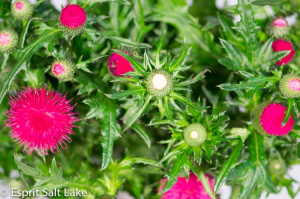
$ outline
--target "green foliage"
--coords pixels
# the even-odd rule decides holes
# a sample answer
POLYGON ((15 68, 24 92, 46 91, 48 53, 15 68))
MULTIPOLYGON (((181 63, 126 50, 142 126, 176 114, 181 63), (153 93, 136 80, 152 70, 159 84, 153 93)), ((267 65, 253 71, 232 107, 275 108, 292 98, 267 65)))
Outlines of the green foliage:
POLYGON ((209 198, 222 198, 218 191, 226 184, 233 187, 231 198, 249 199, 259 198, 264 190, 269 194, 276 194, 285 187, 292 198, 297 198, 299 190, 295 191, 293 186, 296 182, 291 175, 275 175, 267 171, 268 162, 279 159, 285 162, 288 168, 300 163, 300 151, 299 98, 291 99, 281 93, 278 84, 285 74, 299 74, 300 34, 298 30, 300 24, 298 18, 284 39, 291 42, 295 51, 292 61, 281 66, 276 63, 290 54, 290 50, 274 52, 272 46, 274 39, 267 36, 268 28, 274 18, 287 17, 299 12, 300 3, 295 0, 238 0, 238 6, 216 7, 215 1, 195 1, 189 6, 186 0, 70 0, 69 4, 77 4, 86 10, 87 18, 82 34, 74 37, 66 36, 58 27, 59 12, 55 10, 50 1, 40 0, 34 5, 33 16, 28 20, 18 21, 11 16, 11 0, 2 0, 0 4, 0 30, 4 28, 12 28, 19 34, 18 48, 12 53, 0 54, 1 69, 0 76, 0 120, 2 127, 0 134, 0 178, 12 186, 18 185, 25 190, 46 188, 50 191, 59 188, 66 189, 70 192, 75 189, 86 190, 89 198, 116 198, 120 192, 127 192, 135 198, 159 198, 171 189, 180 177, 188 178, 190 173, 196 174, 209 198), (69 100, 74 109, 74 113, 80 120, 76 122, 67 148, 56 153, 43 156, 22 152, 23 146, 11 138, 10 128, 3 128, 8 122, 5 112, 10 108, 10 97, 24 87, 38 88, 45 85, 49 88, 59 92, 69 100), (291 116, 295 121, 292 132, 284 136, 261 135, 256 132, 251 116, 258 105, 266 102, 276 102, 286 107, 285 115, 281 123, 283 127, 291 116), (66 82, 57 80, 50 73, 51 62, 58 59, 70 60, 75 66, 74 76, 66 82), (207 133, 206 141, 195 147, 185 142, 184 131, 190 124, 201 124, 207 133), (113 53, 117 53, 129 62, 133 70, 121 76, 115 76, 110 69, 114 70, 115 65, 109 65, 109 58, 113 53), (17 168, 21 176, 15 179, 10 178, 11 172, 17 168), (155 85, 153 77, 156 73, 165 76, 155 85), (216 181, 212 190, 210 186, 210 177, 216 181), (242 19, 234 24, 236 14, 242 19), (167 179, 163 188, 162 178, 167 179), (274 11, 274 16, 269 13, 270 8, 274 11), (163 193, 158 193, 161 187, 163 193))

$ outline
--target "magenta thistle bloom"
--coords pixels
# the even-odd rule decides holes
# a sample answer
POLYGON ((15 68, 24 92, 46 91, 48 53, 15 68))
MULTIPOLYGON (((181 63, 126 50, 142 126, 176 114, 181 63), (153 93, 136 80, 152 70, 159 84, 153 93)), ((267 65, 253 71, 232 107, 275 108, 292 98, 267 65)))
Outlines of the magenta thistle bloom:
MULTIPOLYGON (((173 186, 170 190, 163 194, 162 198, 160 199, 210 199, 211 197, 206 193, 201 181, 198 180, 196 175, 195 174, 191 172, 188 180, 184 177, 178 177, 178 180, 173 186)), ((213 190, 214 183, 214 180, 207 175, 205 176, 208 177, 210 186, 213 190)), ((166 182, 166 179, 162 179, 161 182, 162 182, 162 186, 160 187, 158 191, 161 192, 166 182)))
MULTIPOLYGON (((111 73, 115 76, 123 76, 124 74, 134 70, 131 65, 129 61, 120 55, 116 53, 113 53, 109 59, 109 61, 108 62, 111 73)), ((129 53, 124 51, 124 53, 129 54, 129 53)))
POLYGON ((294 50, 291 42, 288 42, 282 39, 280 39, 278 40, 273 42, 272 47, 272 48, 274 52, 281 51, 290 51, 290 53, 285 57, 280 60, 281 61, 276 62, 277 65, 288 64, 292 59, 295 54, 295 50, 294 50))
POLYGON ((60 22, 60 27, 62 31, 71 36, 75 36, 80 34, 83 32, 83 28, 86 21, 86 14, 83 8, 78 5, 72 4, 74 5, 68 5, 62 9, 62 13, 61 11, 59 22, 60 22))
POLYGON ((283 127, 282 124, 283 120, 285 116, 286 108, 280 104, 274 103, 268 104, 270 103, 264 103, 260 105, 259 105, 254 112, 253 117, 253 124, 255 128, 259 133, 272 135, 279 136, 285 135, 292 131, 294 122, 296 122, 292 119, 291 115, 287 122, 283 127))
POLYGON ((33 12, 33 7, 31 3, 27 0, 16 0, 12 5, 11 9, 13 17, 19 20, 27 20, 32 16, 33 12))
POLYGON ((5 127, 11 127, 10 135, 13 140, 18 142, 22 146, 24 147, 23 151, 27 151, 31 154, 33 150, 42 155, 47 154, 49 149, 53 154, 55 151, 60 151, 59 146, 65 149, 67 147, 66 142, 71 142, 70 134, 73 134, 72 127, 76 127, 72 124, 79 120, 72 112, 74 106, 70 105, 71 100, 66 100, 66 95, 62 96, 59 92, 55 93, 53 90, 49 91, 45 87, 36 89, 32 88, 25 88, 13 97, 10 97, 10 102, 11 108, 4 113, 8 118, 5 123, 5 127))

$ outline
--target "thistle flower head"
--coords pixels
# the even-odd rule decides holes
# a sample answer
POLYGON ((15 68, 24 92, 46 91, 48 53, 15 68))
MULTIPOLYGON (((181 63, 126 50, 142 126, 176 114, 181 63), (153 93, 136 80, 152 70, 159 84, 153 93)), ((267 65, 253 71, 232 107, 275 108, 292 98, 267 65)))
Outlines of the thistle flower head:
POLYGON ((300 78, 298 75, 294 74, 288 74, 284 76, 283 76, 279 83, 279 87, 280 91, 285 97, 290 98, 296 98, 300 97, 300 78))
POLYGON ((282 38, 289 34, 290 27, 288 25, 287 21, 283 18, 278 18, 270 22, 267 26, 267 34, 272 37, 273 35, 276 38, 282 38))
POLYGON ((146 79, 146 85, 148 92, 152 95, 156 97, 161 98, 169 94, 172 89, 173 85, 173 81, 172 77, 169 73, 164 70, 155 70, 149 74, 146 79))
POLYGON ((281 61, 276 62, 277 65, 288 64, 292 59, 295 54, 295 50, 294 50, 291 42, 288 42, 282 39, 280 39, 278 40, 273 42, 272 47, 272 48, 274 52, 281 51, 290 51, 290 53, 285 57, 280 60, 281 61))
POLYGON ((2 29, 4 30, 0 30, 0 52, 5 53, 10 53, 17 47, 18 41, 18 35, 14 30, 10 29, 2 29))
POLYGON ((73 5, 68 5, 63 8, 61 14, 60 13, 59 25, 62 31, 68 35, 73 36, 75 36, 80 34, 83 32, 85 23, 86 21, 86 14, 83 8, 78 5, 72 4, 73 5))
POLYGON ((51 71, 52 75, 56 77, 58 79, 63 81, 67 81, 72 79, 74 75, 75 71, 75 67, 73 63, 70 61, 66 59, 58 59, 53 62, 51 66, 51 71))
POLYGON ((260 105, 259 105, 254 112, 252 118, 254 127, 259 133, 280 136, 288 134, 293 128, 294 121, 290 115, 290 117, 285 125, 283 127, 282 124, 283 120, 285 116, 286 108, 280 104, 274 103, 264 103, 260 105))
POLYGON ((9 103, 12 107, 4 113, 8 118, 5 122, 5 127, 11 127, 10 135, 13 140, 18 142, 22 146, 24 147, 23 151, 27 151, 31 154, 33 150, 42 155, 47 154, 49 149, 53 154, 56 151, 60 151, 59 146, 65 149, 67 147, 65 142, 71 142, 70 134, 73 134, 72 127, 74 127, 73 123, 79 120, 72 112, 74 106, 70 105, 71 100, 67 100, 65 96, 57 92, 46 90, 46 86, 42 88, 26 88, 11 98, 9 103))
POLYGON ((195 147, 199 146, 205 142, 207 138, 207 134, 206 130, 201 124, 195 123, 193 124, 191 124, 184 129, 184 134, 183 132, 185 142, 189 145, 195 147))
POLYGON ((33 11, 33 7, 31 3, 27 0, 16 0, 12 5, 11 9, 13 17, 20 20, 28 20, 32 15, 33 11))
POLYGON ((272 174, 279 176, 280 176, 286 173, 287 169, 287 166, 285 162, 282 158, 278 158, 270 160, 267 166, 268 170, 269 173, 272 174))
MULTIPOLYGON (((188 180, 184 177, 178 177, 176 182, 170 190, 163 194, 162 199, 209 199, 211 198, 205 191, 203 184, 198 180, 197 176, 193 173, 191 172, 189 176, 188 180)), ((214 185, 214 181, 210 176, 206 175, 206 176, 209 180, 209 184, 212 189, 214 185)), ((161 180, 162 185, 158 190, 158 192, 161 192, 166 182, 166 178, 161 180)))
MULTIPOLYGON (((129 61, 120 55, 116 53, 113 53, 110 57, 108 62, 109 66, 109 68, 111 72, 114 76, 125 76, 123 75, 129 72, 134 71, 134 70, 131 65, 129 61)), ((124 51, 123 52, 129 55, 129 53, 124 51)))

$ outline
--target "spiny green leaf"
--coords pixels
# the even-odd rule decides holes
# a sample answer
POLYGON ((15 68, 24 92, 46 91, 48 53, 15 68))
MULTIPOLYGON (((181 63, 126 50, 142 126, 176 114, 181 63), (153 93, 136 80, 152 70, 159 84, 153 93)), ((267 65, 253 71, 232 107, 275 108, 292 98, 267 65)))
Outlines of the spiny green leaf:
POLYGON ((140 136, 145 142, 148 148, 150 148, 151 144, 151 142, 150 138, 148 134, 142 125, 135 123, 132 125, 132 129, 137 133, 139 134, 137 135, 141 135, 140 136))
POLYGON ((243 142, 239 142, 237 145, 233 146, 233 149, 229 157, 225 163, 223 164, 221 169, 217 175, 215 180, 214 189, 215 192, 218 191, 226 180, 229 172, 235 165, 236 163, 237 165, 239 155, 240 155, 241 150, 243 146, 243 142))
POLYGON ((292 106, 293 108, 294 99, 290 98, 289 97, 288 103, 288 107, 286 111, 285 112, 285 116, 282 122, 282 126, 286 126, 285 125, 290 117, 291 116, 292 106))
POLYGON ((164 31, 164 32, 160 39, 159 43, 157 47, 156 56, 156 63, 155 65, 156 69, 160 69, 160 56, 162 48, 164 43, 166 31, 164 31))
POLYGON ((34 177, 38 177, 40 175, 41 171, 35 169, 23 163, 22 160, 24 157, 20 154, 15 154, 14 157, 15 162, 19 170, 20 170, 24 173, 23 174, 34 177))
POLYGON ((116 120, 117 116, 117 107, 114 101, 113 101, 106 97, 102 95, 98 95, 97 98, 87 99, 83 101, 86 104, 90 106, 90 110, 87 115, 88 120, 89 119, 94 117, 99 118, 102 126, 102 132, 103 138, 102 142, 103 150, 102 165, 102 169, 106 169, 109 164, 112 157, 113 151, 113 147, 114 141, 118 138, 116 137, 120 137, 120 134, 117 128, 117 124, 116 120))
POLYGON ((137 87, 133 88, 133 89, 120 92, 119 92, 112 94, 106 94, 106 96, 112 99, 120 99, 131 95, 135 95, 139 94, 139 95, 143 94, 146 90, 145 88, 141 87, 137 87))
POLYGON ((269 174, 267 173, 266 166, 267 162, 266 161, 266 157, 264 149, 263 140, 264 142, 263 136, 255 132, 250 136, 250 140, 249 147, 250 157, 244 162, 236 167, 232 170, 230 172, 228 176, 228 184, 231 185, 239 183, 241 184, 241 189, 240 194, 238 198, 241 199, 250 199, 251 197, 258 198, 264 189, 265 190, 275 193, 278 192, 275 186, 271 180, 269 174))
POLYGON ((171 170, 167 175, 167 180, 164 187, 162 191, 162 193, 164 193, 171 189, 171 188, 177 181, 177 177, 178 175, 181 171, 183 167, 186 163, 186 161, 188 161, 187 157, 186 159, 187 152, 185 151, 184 153, 178 154, 175 162, 171 170))
POLYGON ((235 28, 243 37, 245 42, 246 50, 246 54, 250 63, 254 68, 254 63, 256 56, 257 58, 257 53, 259 49, 259 45, 257 35, 257 26, 254 20, 254 17, 249 0, 238 0, 238 4, 237 8, 239 13, 241 17, 241 21, 239 22, 237 27, 235 28))
POLYGON ((139 105, 136 109, 136 111, 132 118, 129 121, 126 125, 126 128, 123 130, 125 131, 133 125, 139 117, 141 117, 153 97, 152 95, 147 95, 143 103, 139 105))
POLYGON ((89 63, 93 63, 97 61, 97 60, 107 56, 108 55, 98 55, 98 56, 88 59, 84 61, 80 60, 83 58, 81 56, 80 58, 77 64, 76 63, 76 68, 77 68, 89 73, 93 73, 87 68, 89 63))

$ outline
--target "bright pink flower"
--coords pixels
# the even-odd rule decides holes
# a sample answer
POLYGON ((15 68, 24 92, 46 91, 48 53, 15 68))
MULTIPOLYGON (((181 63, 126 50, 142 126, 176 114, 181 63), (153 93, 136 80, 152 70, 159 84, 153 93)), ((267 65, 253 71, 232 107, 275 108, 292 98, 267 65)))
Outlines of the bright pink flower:
POLYGON ((283 127, 282 124, 283 120, 285 116, 286 108, 280 104, 272 103, 265 107, 261 115, 261 124, 265 132, 269 134, 279 136, 287 134, 293 129, 293 125, 295 121, 291 118, 293 117, 291 115, 287 122, 283 127))
POLYGON ((282 18, 277 18, 279 19, 275 19, 273 22, 273 25, 276 27, 287 27, 288 25, 286 20, 282 18))
POLYGON ((16 5, 16 9, 21 10, 23 9, 24 5, 24 3, 22 2, 17 2, 16 5))
POLYGON ((61 75, 65 73, 67 69, 60 63, 56 63, 55 65, 54 63, 53 69, 53 73, 56 75, 61 75))
POLYGON ((9 44, 10 40, 10 38, 9 34, 5 33, 6 32, 2 32, 1 34, 0 32, 0 45, 4 46, 9 44))
MULTIPOLYGON (((195 174, 191 172, 188 180, 187 181, 185 177, 178 177, 178 180, 173 186, 170 190, 163 194, 162 198, 160 199, 211 199, 211 197, 206 193, 201 181, 198 180, 196 175, 195 174)), ((210 186, 213 190, 214 183, 214 180, 210 178, 207 174, 206 177, 208 177, 210 186)), ((161 192, 166 182, 166 178, 161 180, 162 185, 157 192, 161 192)))
POLYGON ((280 60, 281 61, 276 62, 276 64, 280 65, 290 63, 292 59, 295 54, 295 50, 294 50, 291 42, 288 42, 282 39, 280 39, 278 40, 273 42, 272 47, 272 48, 274 52, 281 51, 290 51, 290 53, 285 57, 280 60))
POLYGON ((86 21, 86 15, 84 9, 82 8, 78 5, 67 5, 67 6, 63 8, 60 17, 60 21, 62 25, 68 27, 66 28, 71 28, 75 29, 79 28, 84 25, 84 24, 86 21))
MULTIPOLYGON (((120 55, 116 53, 113 53, 109 59, 108 63, 109 65, 110 71, 111 71, 113 75, 118 76, 122 76, 126 73, 134 70, 131 65, 130 62, 120 55)), ((125 52, 123 53, 130 54, 126 52, 125 52)))
POLYGON ((60 151, 59 146, 65 149, 67 146, 65 141, 71 142, 70 134, 73 134, 72 127, 76 127, 72 124, 80 119, 72 115, 76 114, 72 112, 74 106, 70 105, 71 100, 66 100, 66 95, 62 96, 59 92, 55 93, 52 89, 51 91, 46 90, 46 87, 34 89, 32 88, 25 88, 13 97, 10 97, 10 102, 11 108, 4 113, 8 118, 5 122, 5 127, 11 127, 10 135, 13 140, 19 142, 20 146, 24 146, 23 152, 27 150, 31 154, 33 150, 40 154, 48 154, 48 148, 53 154, 55 151, 60 151))
POLYGON ((300 91, 300 80, 296 78, 295 78, 291 80, 290 81, 288 84, 288 88, 293 91, 300 91))

